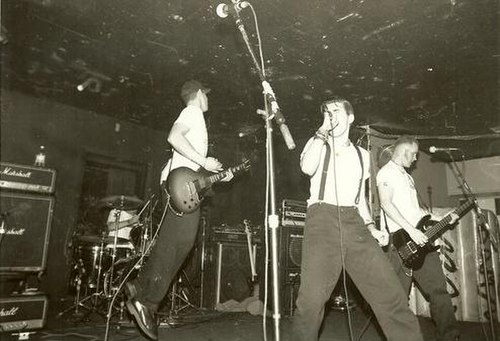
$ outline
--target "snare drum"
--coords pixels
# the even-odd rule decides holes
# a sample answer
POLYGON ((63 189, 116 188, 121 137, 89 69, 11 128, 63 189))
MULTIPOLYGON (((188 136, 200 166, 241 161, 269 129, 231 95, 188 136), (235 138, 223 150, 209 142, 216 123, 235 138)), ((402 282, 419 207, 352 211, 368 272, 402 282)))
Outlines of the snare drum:
MULTIPOLYGON (((130 242, 126 241, 128 242, 121 242, 116 245, 116 257, 115 262, 122 259, 130 258, 135 252, 134 245, 130 242)), ((112 259, 114 248, 114 243, 110 243, 105 246, 105 253, 109 260, 113 260, 112 259)), ((111 265, 111 262, 108 264, 111 265)))

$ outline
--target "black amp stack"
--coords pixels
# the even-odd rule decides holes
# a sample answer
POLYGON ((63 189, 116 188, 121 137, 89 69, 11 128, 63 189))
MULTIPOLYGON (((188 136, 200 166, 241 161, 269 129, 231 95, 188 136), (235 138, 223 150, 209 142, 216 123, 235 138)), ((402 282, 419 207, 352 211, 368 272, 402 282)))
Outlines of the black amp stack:
POLYGON ((259 273, 259 268, 261 254, 260 250, 262 241, 261 228, 252 224, 245 220, 243 224, 239 224, 232 226, 223 224, 219 226, 212 227, 208 235, 206 255, 204 258, 206 261, 206 268, 204 276, 204 292, 203 307, 210 309, 217 309, 218 305, 230 300, 234 300, 240 302, 252 295, 259 273))
POLYGON ((29 283, 28 278, 38 276, 45 271, 46 267, 49 239, 54 205, 54 197, 56 172, 52 169, 1 162, 0 167, 0 288, 0 332, 7 332, 26 331, 45 327, 48 302, 47 297, 36 288, 24 288, 20 285, 16 287, 16 283, 29 283))
POLYGON ((302 251, 303 230, 305 222, 307 207, 307 203, 302 201, 283 199, 281 209, 281 223, 279 243, 279 264, 280 286, 281 290, 280 294, 281 298, 282 313, 285 315, 293 315, 295 307, 295 302, 300 282, 300 270, 302 251))

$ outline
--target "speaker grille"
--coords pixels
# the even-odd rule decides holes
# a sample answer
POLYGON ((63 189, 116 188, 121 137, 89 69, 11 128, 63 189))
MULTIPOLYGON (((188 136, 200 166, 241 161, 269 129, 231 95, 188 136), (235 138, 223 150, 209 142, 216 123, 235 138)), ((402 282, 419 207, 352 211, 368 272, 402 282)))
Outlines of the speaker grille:
POLYGON ((2 215, 4 225, 5 233, 0 250, 0 271, 40 272, 45 269, 52 216, 54 200, 52 197, 46 197, 42 196, 0 192, 0 211, 2 215))
POLYGON ((290 262, 289 266, 297 267, 300 268, 301 263, 302 251, 302 247, 303 235, 291 234, 289 238, 289 245, 288 254, 290 262))

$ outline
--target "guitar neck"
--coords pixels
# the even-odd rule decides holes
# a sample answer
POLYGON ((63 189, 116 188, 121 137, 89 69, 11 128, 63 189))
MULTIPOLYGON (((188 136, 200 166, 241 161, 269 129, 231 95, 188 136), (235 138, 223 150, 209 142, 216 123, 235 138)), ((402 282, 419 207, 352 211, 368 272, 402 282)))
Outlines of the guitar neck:
MULTIPOLYGON (((440 221, 434 225, 425 232, 425 234, 429 240, 432 240, 451 222, 452 218, 449 214, 446 216, 440 221)), ((463 213, 467 211, 473 204, 474 203, 469 200, 466 201, 466 202, 454 210, 453 213, 454 213, 460 217, 463 213)))
POLYGON ((223 179, 227 176, 228 176, 231 171, 234 175, 235 174, 241 171, 245 168, 245 165, 243 164, 238 166, 230 168, 229 169, 216 174, 214 174, 208 177, 208 181, 212 184, 222 180, 223 179))

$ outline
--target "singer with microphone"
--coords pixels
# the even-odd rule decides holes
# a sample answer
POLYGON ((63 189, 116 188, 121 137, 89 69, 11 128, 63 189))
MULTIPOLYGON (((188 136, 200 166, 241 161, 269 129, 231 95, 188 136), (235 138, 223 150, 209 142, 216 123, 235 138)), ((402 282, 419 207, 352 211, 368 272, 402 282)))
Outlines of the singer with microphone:
MULTIPOLYGON (((394 151, 390 161, 381 168, 376 176, 381 208, 381 227, 390 234, 389 243, 387 250, 387 255, 403 286, 407 296, 413 279, 428 298, 430 303, 431 315, 436 325, 439 341, 453 341, 458 340, 459 330, 450 296, 447 291, 446 282, 438 252, 433 250, 425 256, 421 266, 410 268, 404 265, 393 242, 393 235, 402 228, 417 245, 424 246, 428 241, 426 235, 416 227, 422 217, 430 213, 419 205, 419 199, 412 176, 406 171, 417 159, 419 147, 418 141, 414 137, 408 136, 402 136, 394 142, 394 151)), ((450 225, 455 223, 459 217, 452 212, 450 225)), ((432 220, 440 220, 440 217, 436 217, 432 220)))
POLYGON ((301 171, 310 177, 310 196, 307 202, 307 210, 302 248, 301 275, 301 282, 297 297, 291 339, 297 341, 318 341, 320 327, 324 316, 325 307, 339 278, 347 272, 374 312, 382 329, 389 341, 423 341, 416 316, 409 309, 407 297, 378 242, 384 243, 383 236, 376 228, 370 213, 365 195, 365 184, 370 175, 370 157, 368 151, 352 144, 349 138, 350 127, 354 120, 353 106, 346 99, 334 97, 321 105, 322 124, 305 145, 300 158, 301 171))

